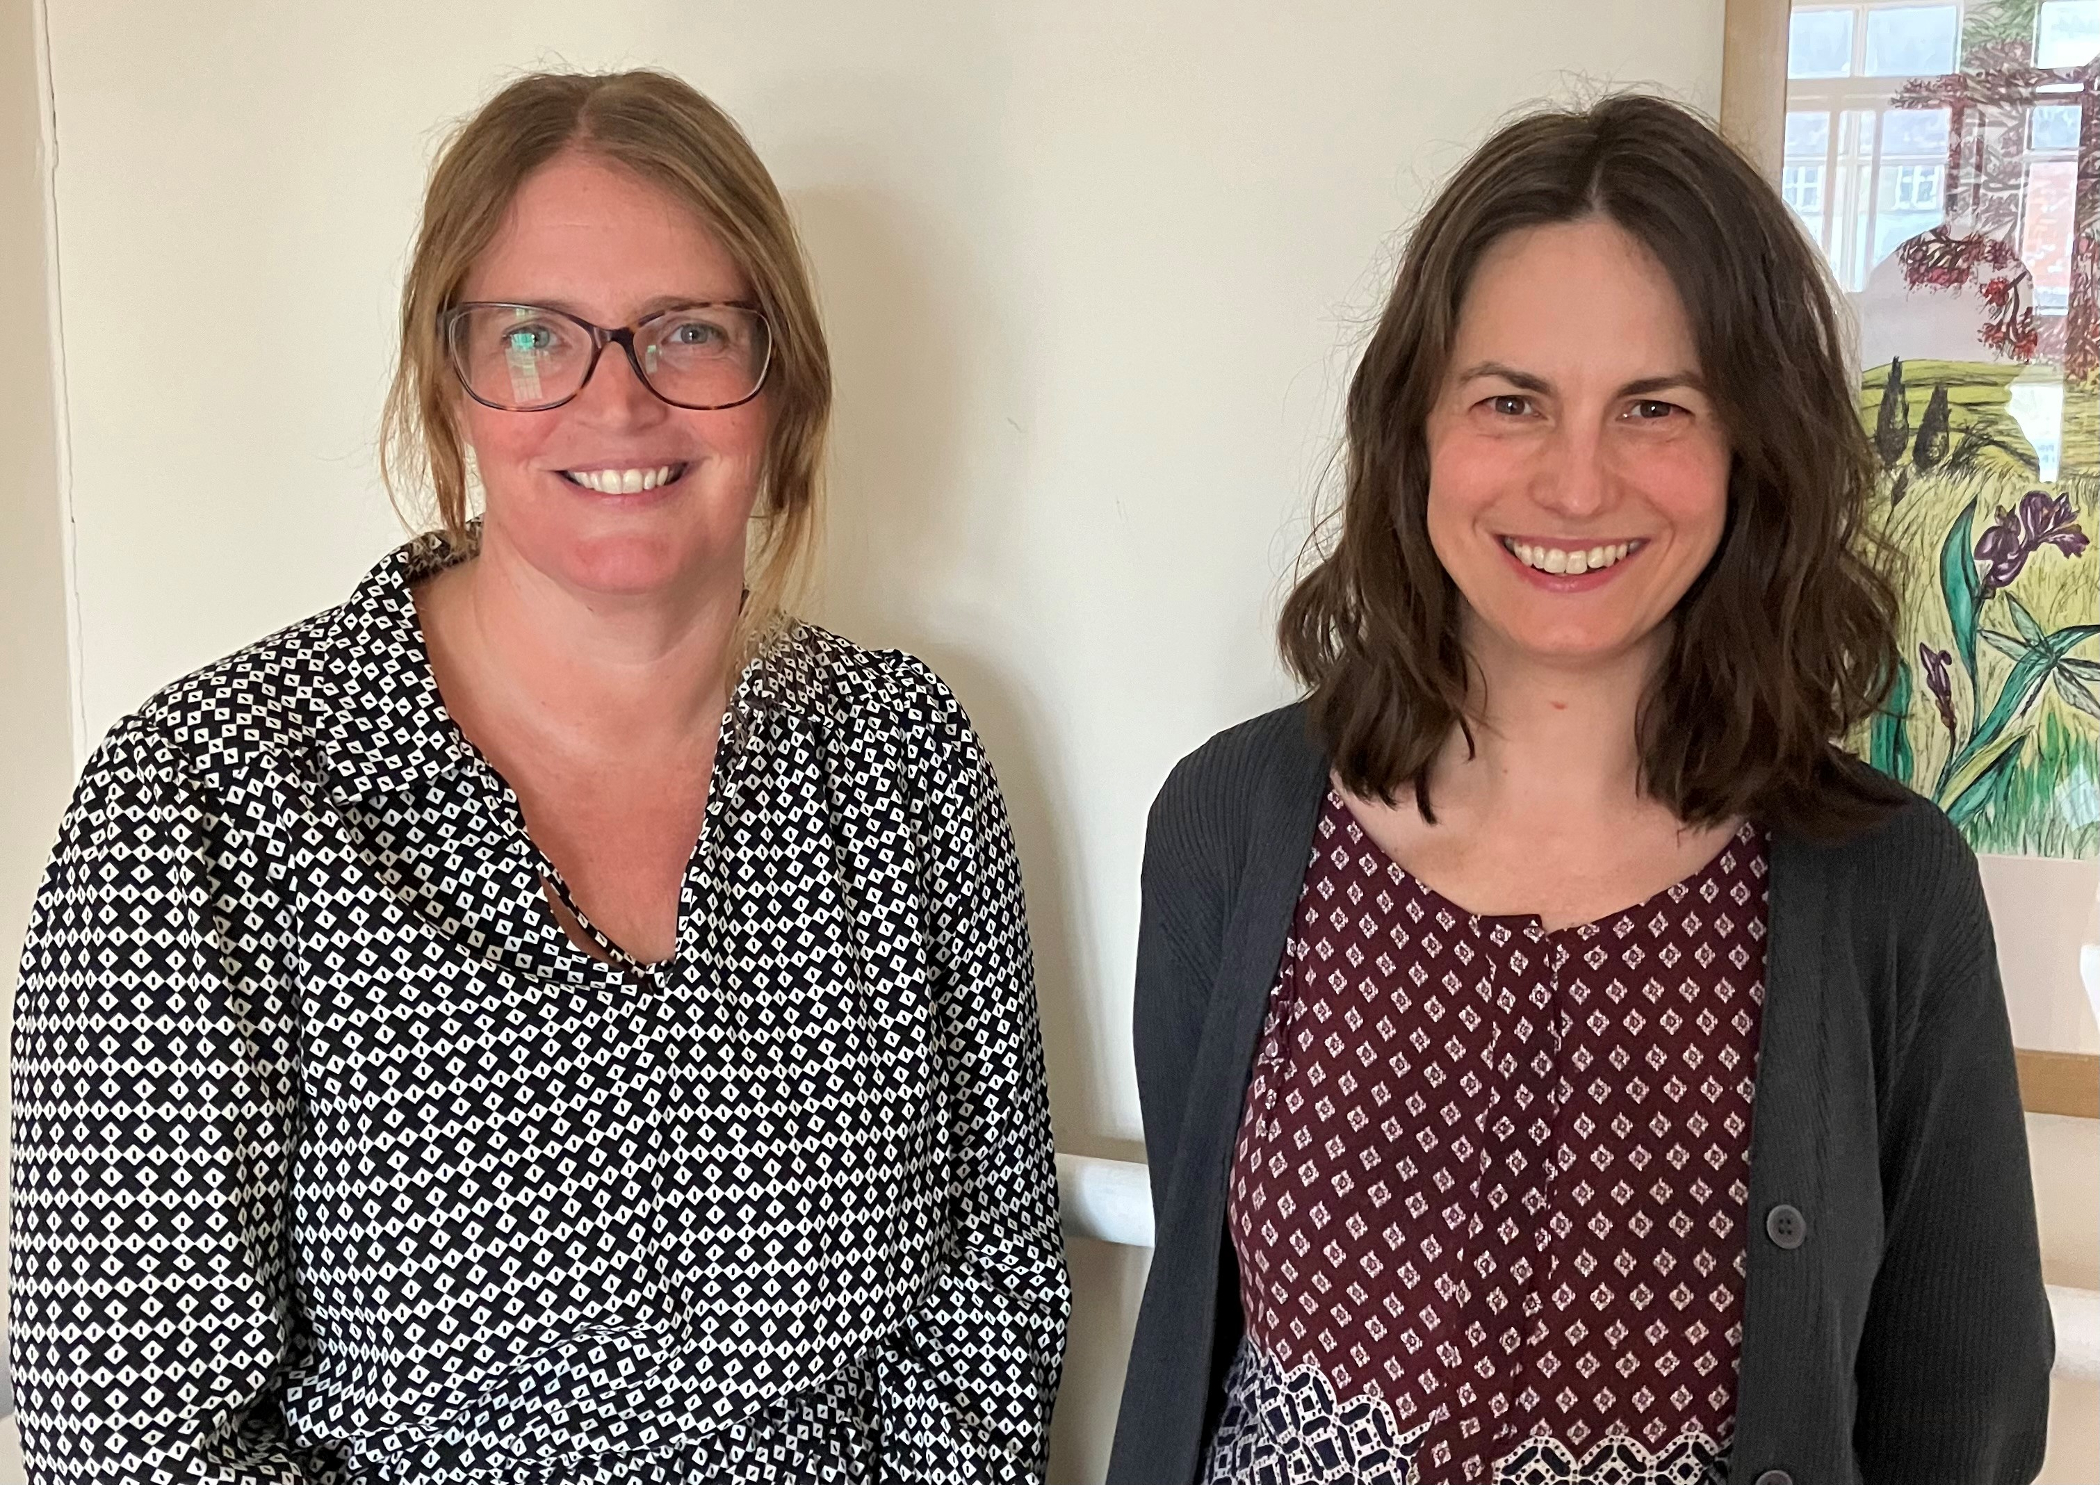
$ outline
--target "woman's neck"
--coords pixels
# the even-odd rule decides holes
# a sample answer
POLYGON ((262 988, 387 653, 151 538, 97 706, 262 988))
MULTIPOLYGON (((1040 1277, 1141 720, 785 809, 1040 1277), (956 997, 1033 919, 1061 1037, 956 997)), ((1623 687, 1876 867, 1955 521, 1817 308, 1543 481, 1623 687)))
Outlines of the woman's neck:
POLYGON ((439 687, 457 718, 566 755, 647 758, 711 743, 726 702, 729 651, 742 599, 741 572, 708 575, 641 596, 580 593, 535 567, 491 532, 475 558, 435 576, 418 589, 417 602, 439 687))
POLYGON ((1468 636, 1475 675, 1469 710, 1473 750, 1455 730, 1433 767, 1430 780, 1432 804, 1441 818, 1448 810, 1475 820, 1564 819, 1571 815, 1607 818, 1650 804, 1641 794, 1637 722, 1640 706, 1668 644, 1666 631, 1619 655, 1570 663, 1521 652, 1489 635, 1468 636))

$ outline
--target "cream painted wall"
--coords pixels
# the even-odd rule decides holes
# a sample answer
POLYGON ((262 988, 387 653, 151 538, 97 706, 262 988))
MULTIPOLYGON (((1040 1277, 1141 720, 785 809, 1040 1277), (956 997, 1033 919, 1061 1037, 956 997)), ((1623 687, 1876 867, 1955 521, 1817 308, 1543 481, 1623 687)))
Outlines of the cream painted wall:
MULTIPOLYGON (((337 599, 400 534, 377 483, 371 433, 387 370, 393 302, 424 170, 443 127, 518 68, 660 64, 693 80, 741 119, 788 194, 815 257, 840 379, 832 553, 819 616, 862 641, 902 645, 928 657, 970 705, 1005 781, 1031 891, 1060 1147, 1141 1159, 1127 1029, 1136 868, 1145 807, 1170 763, 1214 730, 1287 696, 1266 631, 1332 446, 1337 398, 1400 229, 1423 193, 1500 114, 1528 100, 1605 83, 1654 83, 1711 109, 1717 102, 1723 0, 1505 0, 1496 7, 1225 0, 699 4, 676 0, 307 6, 47 0, 59 159, 56 193, 79 627, 78 698, 89 739, 172 677, 337 599)), ((1079 1297, 1052 1480, 1100 1477, 1143 1258, 1083 1242, 1072 1253, 1079 1297)), ((1 869, 42 857, 56 813, 51 791, 0 819, 1 869)), ((7 694, 65 736, 65 707, 44 670, 7 694)), ((29 564, 46 590, 58 569, 54 503, 37 495, 45 557, 29 564)), ((0 878, 10 933, 26 904, 27 876, 0 878)), ((0 256, 0 293, 35 279, 0 256)))
POLYGON ((1979 859, 1979 868, 1992 917, 2014 1041, 2019 1048, 2100 1054, 2100 1028, 2078 972, 2081 944, 2100 942, 2100 861, 2070 861, 2023 857, 1986 856, 1979 859))

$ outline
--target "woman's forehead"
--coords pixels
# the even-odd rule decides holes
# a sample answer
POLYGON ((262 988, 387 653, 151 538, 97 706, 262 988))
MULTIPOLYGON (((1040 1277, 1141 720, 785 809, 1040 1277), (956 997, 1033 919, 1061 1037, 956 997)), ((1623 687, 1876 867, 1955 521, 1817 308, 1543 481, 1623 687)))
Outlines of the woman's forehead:
POLYGON ((748 292, 744 274, 701 217, 665 190, 616 165, 574 151, 556 158, 527 177, 511 200, 498 231, 469 274, 464 297, 560 301, 584 314, 586 301, 602 313, 628 313, 645 302, 660 303, 668 299, 738 299, 748 292))
POLYGON ((1487 359, 1518 364, 1526 354, 1578 359, 1586 363, 1643 362, 1658 359, 1689 364, 1694 352, 1692 327, 1674 283, 1660 262, 1632 235, 1604 218, 1524 228, 1505 235, 1484 252, 1468 283, 1455 329, 1454 367, 1487 359))

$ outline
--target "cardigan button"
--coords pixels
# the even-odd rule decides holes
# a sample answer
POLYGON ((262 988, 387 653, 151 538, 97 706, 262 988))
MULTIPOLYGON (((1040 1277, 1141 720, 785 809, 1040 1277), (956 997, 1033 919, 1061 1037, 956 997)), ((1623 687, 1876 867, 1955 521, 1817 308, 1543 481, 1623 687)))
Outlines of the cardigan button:
MULTIPOLYGON (((1807 1223, 1803 1214, 1793 1206, 1781 1203, 1769 1210, 1765 1225, 1768 1236, 1773 1243, 1785 1250, 1798 1249, 1807 1237, 1807 1223)), ((1761 1477, 1757 1485, 1791 1485, 1781 1472, 1768 1472, 1782 1477, 1774 1482, 1761 1477)))
POLYGON ((1755 1485, 1793 1485, 1792 1476, 1784 1470, 1775 1469, 1764 1472, 1757 1477, 1755 1485))

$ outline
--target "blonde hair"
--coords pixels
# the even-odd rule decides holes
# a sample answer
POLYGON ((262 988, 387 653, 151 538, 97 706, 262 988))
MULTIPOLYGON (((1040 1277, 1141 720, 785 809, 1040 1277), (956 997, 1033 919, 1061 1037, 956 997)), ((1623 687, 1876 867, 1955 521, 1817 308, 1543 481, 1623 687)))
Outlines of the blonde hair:
POLYGON ((818 527, 823 451, 831 399, 831 370, 806 259, 778 189, 735 122, 691 86, 661 71, 637 70, 608 74, 533 73, 506 86, 454 132, 436 160, 426 191, 421 224, 402 293, 399 354, 381 425, 381 472, 390 494, 409 523, 408 500, 433 506, 442 536, 455 550, 472 550, 468 454, 455 414, 459 392, 442 343, 439 321, 496 233, 526 177, 564 151, 576 150, 624 168, 692 210, 741 270, 773 330, 772 360, 766 384, 771 428, 746 556, 746 597, 732 653, 739 665, 778 631, 809 570, 818 527))

